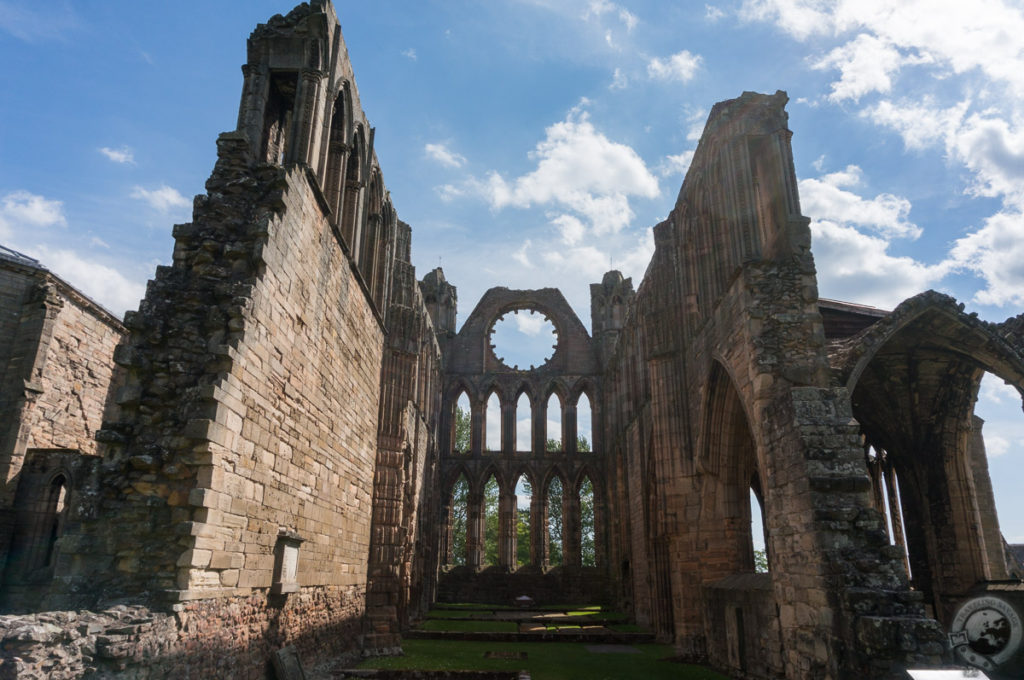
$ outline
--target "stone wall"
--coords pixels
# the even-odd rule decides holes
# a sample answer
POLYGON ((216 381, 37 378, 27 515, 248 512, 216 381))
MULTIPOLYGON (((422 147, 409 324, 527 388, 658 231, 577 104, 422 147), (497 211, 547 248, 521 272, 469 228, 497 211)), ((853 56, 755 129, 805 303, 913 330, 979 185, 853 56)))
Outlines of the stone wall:
MULTIPOLYGON (((941 629, 924 617, 919 595, 910 591, 896 553, 878 538, 879 516, 870 506, 869 484, 847 393, 828 390, 831 381, 806 218, 800 215, 782 95, 745 95, 715 106, 676 204, 668 219, 654 228, 656 251, 628 314, 605 378, 605 439, 616 459, 612 515, 620 516, 613 562, 638 620, 652 623, 663 639, 672 639, 683 654, 696 658, 711 656, 729 667, 738 662, 717 646, 730 635, 729 616, 709 615, 707 586, 754 570, 750 524, 752 491, 764 506, 772 601, 777 613, 781 660, 746 669, 747 674, 768 678, 783 669, 788 678, 828 678, 869 671, 870 677, 884 677, 908 663, 932 664, 942 659, 941 629), (902 648, 897 638, 853 633, 897 617, 915 643, 902 648)), ((744 604, 744 621, 771 615, 772 609, 756 598, 744 604)))
POLYGON ((110 392, 121 380, 111 356, 126 332, 118 319, 33 261, 20 255, 0 256, 0 339, 0 413, 6 415, 0 429, 0 521, 0 566, 8 562, 8 549, 13 540, 22 552, 14 556, 7 575, 0 574, 0 584, 29 574, 48 573, 51 565, 36 564, 42 553, 31 548, 44 538, 39 533, 53 509, 47 507, 48 486, 54 481, 65 483, 66 505, 85 492, 82 484, 89 475, 81 472, 77 456, 92 456, 98 451, 94 435, 100 428, 110 392), (31 484, 22 484, 24 463, 35 455, 36 460, 31 484), (37 553, 32 559, 26 550, 37 553))

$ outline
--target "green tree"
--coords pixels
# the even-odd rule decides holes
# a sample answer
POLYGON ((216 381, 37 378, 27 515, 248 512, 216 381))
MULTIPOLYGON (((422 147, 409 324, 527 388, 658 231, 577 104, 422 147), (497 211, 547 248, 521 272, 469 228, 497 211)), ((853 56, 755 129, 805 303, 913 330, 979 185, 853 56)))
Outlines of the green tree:
POLYGON ((530 508, 517 508, 517 523, 516 527, 517 531, 517 566, 530 564, 530 508))
POLYGON ((548 487, 548 527, 549 565, 554 566, 559 566, 563 564, 562 537, 563 520, 562 511, 563 488, 560 479, 555 476, 548 487))
POLYGON ((769 570, 766 550, 760 549, 754 549, 754 565, 756 573, 768 573, 769 570))
MULTIPOLYGON (((531 538, 530 534, 531 508, 529 504, 524 508, 517 508, 516 529, 516 552, 517 566, 530 564, 530 548, 531 538)), ((517 486, 517 504, 519 496, 530 496, 532 501, 532 487, 526 475, 519 478, 517 486)))
POLYGON ((451 564, 460 566, 466 564, 467 556, 466 544, 467 530, 467 507, 469 487, 465 478, 461 475, 453 487, 451 503, 451 564))
POLYGON ((500 562, 498 558, 499 514, 499 487, 493 475, 484 486, 484 504, 485 520, 484 543, 484 565, 496 565, 500 562))
POLYGON ((455 433, 453 446, 453 450, 458 453, 466 453, 470 450, 471 432, 471 413, 456 405, 455 412, 455 433))
POLYGON ((580 522, 581 536, 580 545, 582 566, 596 566, 596 552, 594 506, 594 493, 593 486, 589 478, 585 478, 581 485, 579 497, 580 505, 580 522))
MULTIPOLYGON (((590 452, 591 450, 590 444, 586 437, 582 436, 578 436, 577 441, 577 452, 590 452)), ((561 442, 555 439, 550 438, 547 439, 545 449, 549 452, 557 452, 562 450, 561 442)))

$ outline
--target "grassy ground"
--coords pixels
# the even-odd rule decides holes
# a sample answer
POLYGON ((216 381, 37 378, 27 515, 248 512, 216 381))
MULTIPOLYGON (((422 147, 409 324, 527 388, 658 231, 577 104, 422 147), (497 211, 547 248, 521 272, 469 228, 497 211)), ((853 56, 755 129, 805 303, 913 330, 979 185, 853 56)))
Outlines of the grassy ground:
POLYGON ((649 680, 729 680, 725 676, 701 667, 662 660, 672 655, 672 648, 664 645, 642 644, 632 646, 640 653, 595 653, 588 651, 585 643, 512 643, 424 640, 406 640, 402 643, 405 655, 396 657, 381 657, 369 659, 361 664, 360 668, 416 669, 427 670, 529 670, 532 680, 614 680, 634 678, 649 680), (486 659, 483 654, 488 651, 507 652, 527 652, 527 659, 486 659))
POLYGON ((506 621, 473 621, 438 619, 425 620, 419 627, 421 630, 430 631, 486 632, 509 632, 514 633, 518 631, 518 623, 506 621))

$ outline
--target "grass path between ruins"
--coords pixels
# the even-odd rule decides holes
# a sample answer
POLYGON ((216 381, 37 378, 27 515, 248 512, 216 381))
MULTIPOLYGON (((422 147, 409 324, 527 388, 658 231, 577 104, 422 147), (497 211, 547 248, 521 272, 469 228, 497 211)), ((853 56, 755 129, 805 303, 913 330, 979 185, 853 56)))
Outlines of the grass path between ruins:
POLYGON ((404 656, 371 658, 360 664, 360 668, 439 670, 487 670, 506 671, 529 670, 532 680, 616 680, 634 678, 649 680, 729 680, 726 676, 702 667, 669 661, 673 654, 672 646, 656 644, 640 644, 628 646, 638 651, 631 653, 600 653, 589 651, 587 643, 551 642, 525 642, 513 643, 407 639, 403 642, 404 656), (485 658, 487 652, 508 656, 512 653, 525 652, 526 658, 485 658))

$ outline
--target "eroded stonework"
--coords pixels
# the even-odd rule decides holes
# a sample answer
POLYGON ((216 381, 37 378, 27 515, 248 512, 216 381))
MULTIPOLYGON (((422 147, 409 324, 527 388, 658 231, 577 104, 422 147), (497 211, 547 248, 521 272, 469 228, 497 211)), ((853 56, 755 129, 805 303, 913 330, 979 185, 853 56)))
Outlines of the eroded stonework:
MULTIPOLYGON (((801 215, 783 93, 743 95, 714 106, 674 208, 654 230, 656 251, 641 283, 611 271, 591 287, 591 334, 557 290, 489 290, 458 329, 456 289, 438 268, 418 282, 411 261, 412 228, 399 220, 386 190, 333 6, 318 0, 259 25, 250 38, 237 128, 217 139, 217 162, 188 224, 176 225, 173 264, 158 269, 137 312, 121 323, 27 258, 6 251, 0 258, 1 564, 0 677, 267 677, 272 652, 293 644, 306 667, 400 649, 402 631, 437 600, 602 602, 619 608, 690 658, 746 678, 903 678, 905 669, 950 663, 949 623, 963 601, 978 594, 997 596, 1024 613, 1020 550, 1001 539, 974 402, 985 370, 1024 391, 1024 314, 1000 324, 983 323, 945 295, 923 292, 891 312, 819 298, 807 218, 801 215), (490 347, 494 321, 510 311, 541 312, 557 330, 555 351, 543 366, 511 368, 490 347), (484 486, 492 477, 498 486, 495 564, 486 565, 484 486), (756 572, 750 519, 762 511, 769 571, 756 572), (578 410, 585 399, 592 409, 590 452, 579 446, 578 410), (455 535, 453 488, 466 483, 464 536, 455 535), (492 396, 499 404, 497 447, 487 447, 486 409, 492 396), (456 403, 463 393, 470 404, 465 446, 458 443, 456 403), (549 517, 561 517, 561 565, 553 566, 549 517), (529 515, 528 559, 517 554, 517 516, 529 515), (522 477, 535 489, 529 509, 518 509, 516 481, 522 477), (521 395, 532 411, 524 436, 516 433, 521 395), (548 431, 546 408, 559 407, 561 432, 548 431), (556 479, 563 493, 554 507, 546 495, 556 479)), ((991 675, 1011 678, 1024 669, 1018 657, 991 675)))

